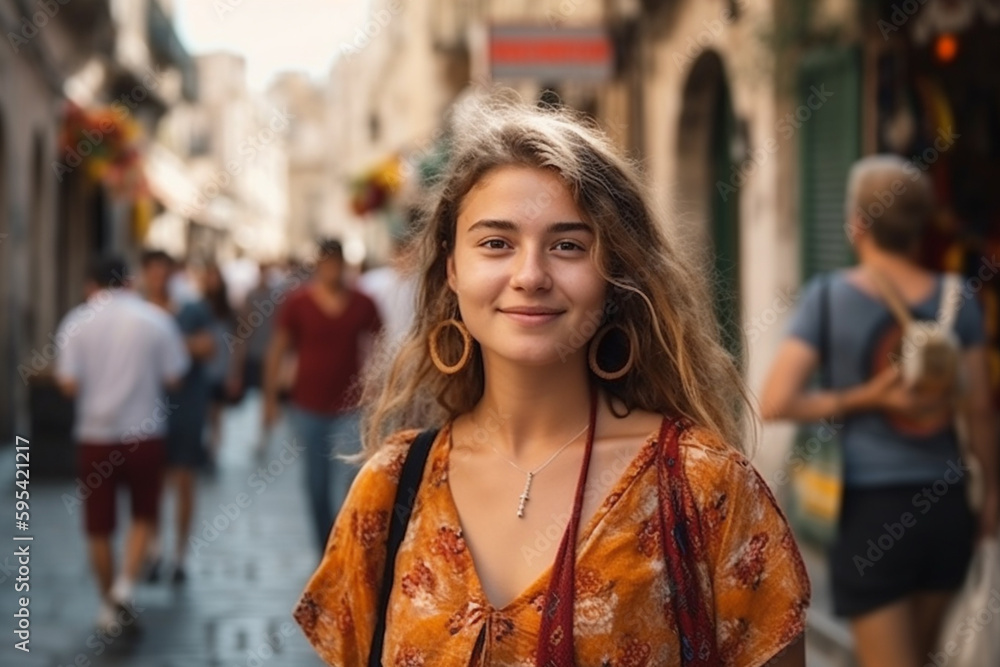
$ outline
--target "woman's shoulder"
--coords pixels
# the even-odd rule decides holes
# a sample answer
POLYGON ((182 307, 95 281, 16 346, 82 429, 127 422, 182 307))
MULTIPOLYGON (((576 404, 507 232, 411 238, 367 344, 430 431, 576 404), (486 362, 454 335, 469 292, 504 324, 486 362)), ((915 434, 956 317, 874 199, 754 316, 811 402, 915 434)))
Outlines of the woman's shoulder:
POLYGON ((396 432, 384 439, 376 451, 365 461, 354 482, 328 541, 321 564, 308 583, 294 612, 294 617, 301 626, 307 638, 327 664, 364 664, 378 603, 378 594, 382 580, 395 493, 406 455, 420 430, 410 429, 396 432))
POLYGON ((630 414, 631 423, 623 423, 618 437, 634 436, 641 433, 644 437, 644 442, 656 441, 664 425, 673 423, 679 428, 678 439, 678 449, 685 464, 685 472, 692 468, 721 471, 731 463, 735 462, 744 464, 748 461, 739 449, 731 445, 717 432, 709 428, 696 424, 689 419, 679 418, 674 414, 665 414, 639 410, 635 410, 630 414))
POLYGON ((683 477, 699 497, 707 490, 723 488, 735 482, 734 478, 755 472, 745 454, 738 448, 728 443, 724 437, 716 431, 675 415, 662 415, 655 431, 649 432, 644 441, 651 454, 646 461, 645 465, 654 465, 657 456, 665 455, 666 444, 657 442, 664 424, 677 429, 677 449, 682 468, 683 477))
POLYGON ((398 484, 401 472, 407 455, 413 443, 421 431, 417 429, 404 429, 393 433, 384 439, 377 449, 366 460, 359 471, 358 478, 364 483, 390 483, 393 487, 398 484))
POLYGON ((720 498, 741 498, 741 503, 749 507, 755 505, 777 508, 778 504, 769 486, 759 472, 744 453, 729 443, 718 433, 705 427, 694 425, 687 428, 680 434, 678 442, 685 476, 699 505, 718 503, 720 498))
MULTIPOLYGON (((373 495, 382 498, 382 502, 391 504, 408 454, 413 444, 422 431, 414 428, 410 428, 397 431, 386 437, 370 456, 362 464, 352 488, 352 493, 365 495, 370 503, 373 495)), ((442 431, 438 430, 432 448, 436 445, 442 431)))
POLYGON ((769 487, 744 455, 711 430, 692 426, 684 432, 680 440, 695 507, 692 522, 698 529, 692 533, 696 544, 700 544, 710 580, 707 586, 709 599, 714 600, 716 624, 722 661, 726 664, 759 665, 767 663, 803 634, 811 595, 811 583, 793 534, 769 487))
POLYGON ((791 529, 770 487, 745 455, 730 445, 718 434, 706 428, 692 425, 682 433, 679 442, 697 519, 710 561, 716 565, 716 583, 730 602, 768 577, 768 572, 780 574, 771 577, 772 589, 794 601, 794 616, 798 619, 810 597, 809 580, 791 529))
POLYGON ((716 472, 720 473, 733 464, 737 464, 742 467, 750 467, 749 461, 742 451, 731 444, 719 433, 706 427, 698 425, 687 425, 679 435, 678 443, 687 470, 693 467, 706 472, 716 472))
POLYGON ((405 430, 393 434, 384 440, 381 445, 361 466, 350 488, 337 521, 337 531, 347 531, 366 546, 383 543, 389 522, 406 456, 419 430, 405 430))

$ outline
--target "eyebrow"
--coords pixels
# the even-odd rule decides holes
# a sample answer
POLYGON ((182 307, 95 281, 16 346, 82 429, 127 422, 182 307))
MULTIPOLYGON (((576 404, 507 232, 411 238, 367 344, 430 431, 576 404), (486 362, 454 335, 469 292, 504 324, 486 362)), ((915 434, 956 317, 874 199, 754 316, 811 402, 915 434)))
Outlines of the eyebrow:
MULTIPOLYGON (((508 220, 486 219, 478 221, 469 227, 468 232, 472 232, 478 229, 491 229, 501 231, 518 231, 519 227, 516 223, 508 220)), ((591 226, 581 221, 566 221, 552 223, 546 227, 546 233, 563 233, 575 231, 593 232, 591 226)))

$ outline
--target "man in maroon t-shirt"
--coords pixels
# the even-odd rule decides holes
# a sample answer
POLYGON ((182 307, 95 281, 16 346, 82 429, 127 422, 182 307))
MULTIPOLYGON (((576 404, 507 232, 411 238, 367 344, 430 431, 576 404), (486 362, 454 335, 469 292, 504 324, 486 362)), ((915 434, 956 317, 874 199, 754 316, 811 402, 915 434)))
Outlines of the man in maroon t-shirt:
POLYGON ((321 553, 336 515, 345 498, 355 472, 354 467, 338 458, 336 454, 357 453, 360 444, 356 389, 355 384, 365 356, 381 326, 375 304, 366 296, 344 285, 344 260, 340 242, 328 240, 321 242, 313 280, 290 294, 278 314, 275 329, 265 362, 264 384, 265 428, 273 425, 278 415, 278 376, 282 361, 289 350, 298 353, 297 371, 291 393, 289 419, 293 432, 306 451, 306 479, 317 544, 321 553))

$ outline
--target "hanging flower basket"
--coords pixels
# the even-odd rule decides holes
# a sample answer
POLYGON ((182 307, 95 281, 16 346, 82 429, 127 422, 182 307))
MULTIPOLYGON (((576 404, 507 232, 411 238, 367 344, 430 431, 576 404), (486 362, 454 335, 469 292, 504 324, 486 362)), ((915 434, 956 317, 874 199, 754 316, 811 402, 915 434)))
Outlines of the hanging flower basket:
POLYGON ((121 108, 84 109, 71 102, 67 106, 60 135, 59 146, 62 159, 61 166, 66 172, 79 169, 93 182, 106 184, 114 197, 135 201, 147 194, 147 186, 143 171, 141 147, 140 142, 142 134, 140 126, 121 108))
POLYGON ((387 208, 391 202, 392 197, 398 192, 402 184, 402 177, 400 160, 397 155, 383 161, 361 176, 353 180, 351 184, 352 194, 350 203, 352 211, 358 216, 362 216, 381 211, 387 208))

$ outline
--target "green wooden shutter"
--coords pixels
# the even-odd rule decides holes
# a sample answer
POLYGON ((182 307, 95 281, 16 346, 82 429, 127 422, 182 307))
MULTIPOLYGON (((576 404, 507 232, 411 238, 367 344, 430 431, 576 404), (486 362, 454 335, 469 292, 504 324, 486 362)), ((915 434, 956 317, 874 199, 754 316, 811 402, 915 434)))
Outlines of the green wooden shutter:
POLYGON ((853 255, 844 230, 845 217, 844 208, 847 175, 851 166, 860 156, 861 133, 860 118, 860 54, 856 48, 815 51, 803 59, 798 80, 798 107, 792 114, 798 114, 791 126, 799 123, 801 178, 802 272, 803 282, 817 273, 853 264, 853 255))
MULTIPOLYGON (((712 233, 714 248, 714 307, 720 326, 723 342, 729 352, 742 363, 742 340, 740 267, 739 192, 731 192, 724 198, 713 185, 711 192, 712 233)), ((730 183, 733 163, 731 148, 735 127, 735 120, 728 88, 724 81, 720 81, 712 125, 712 183, 730 183)))

